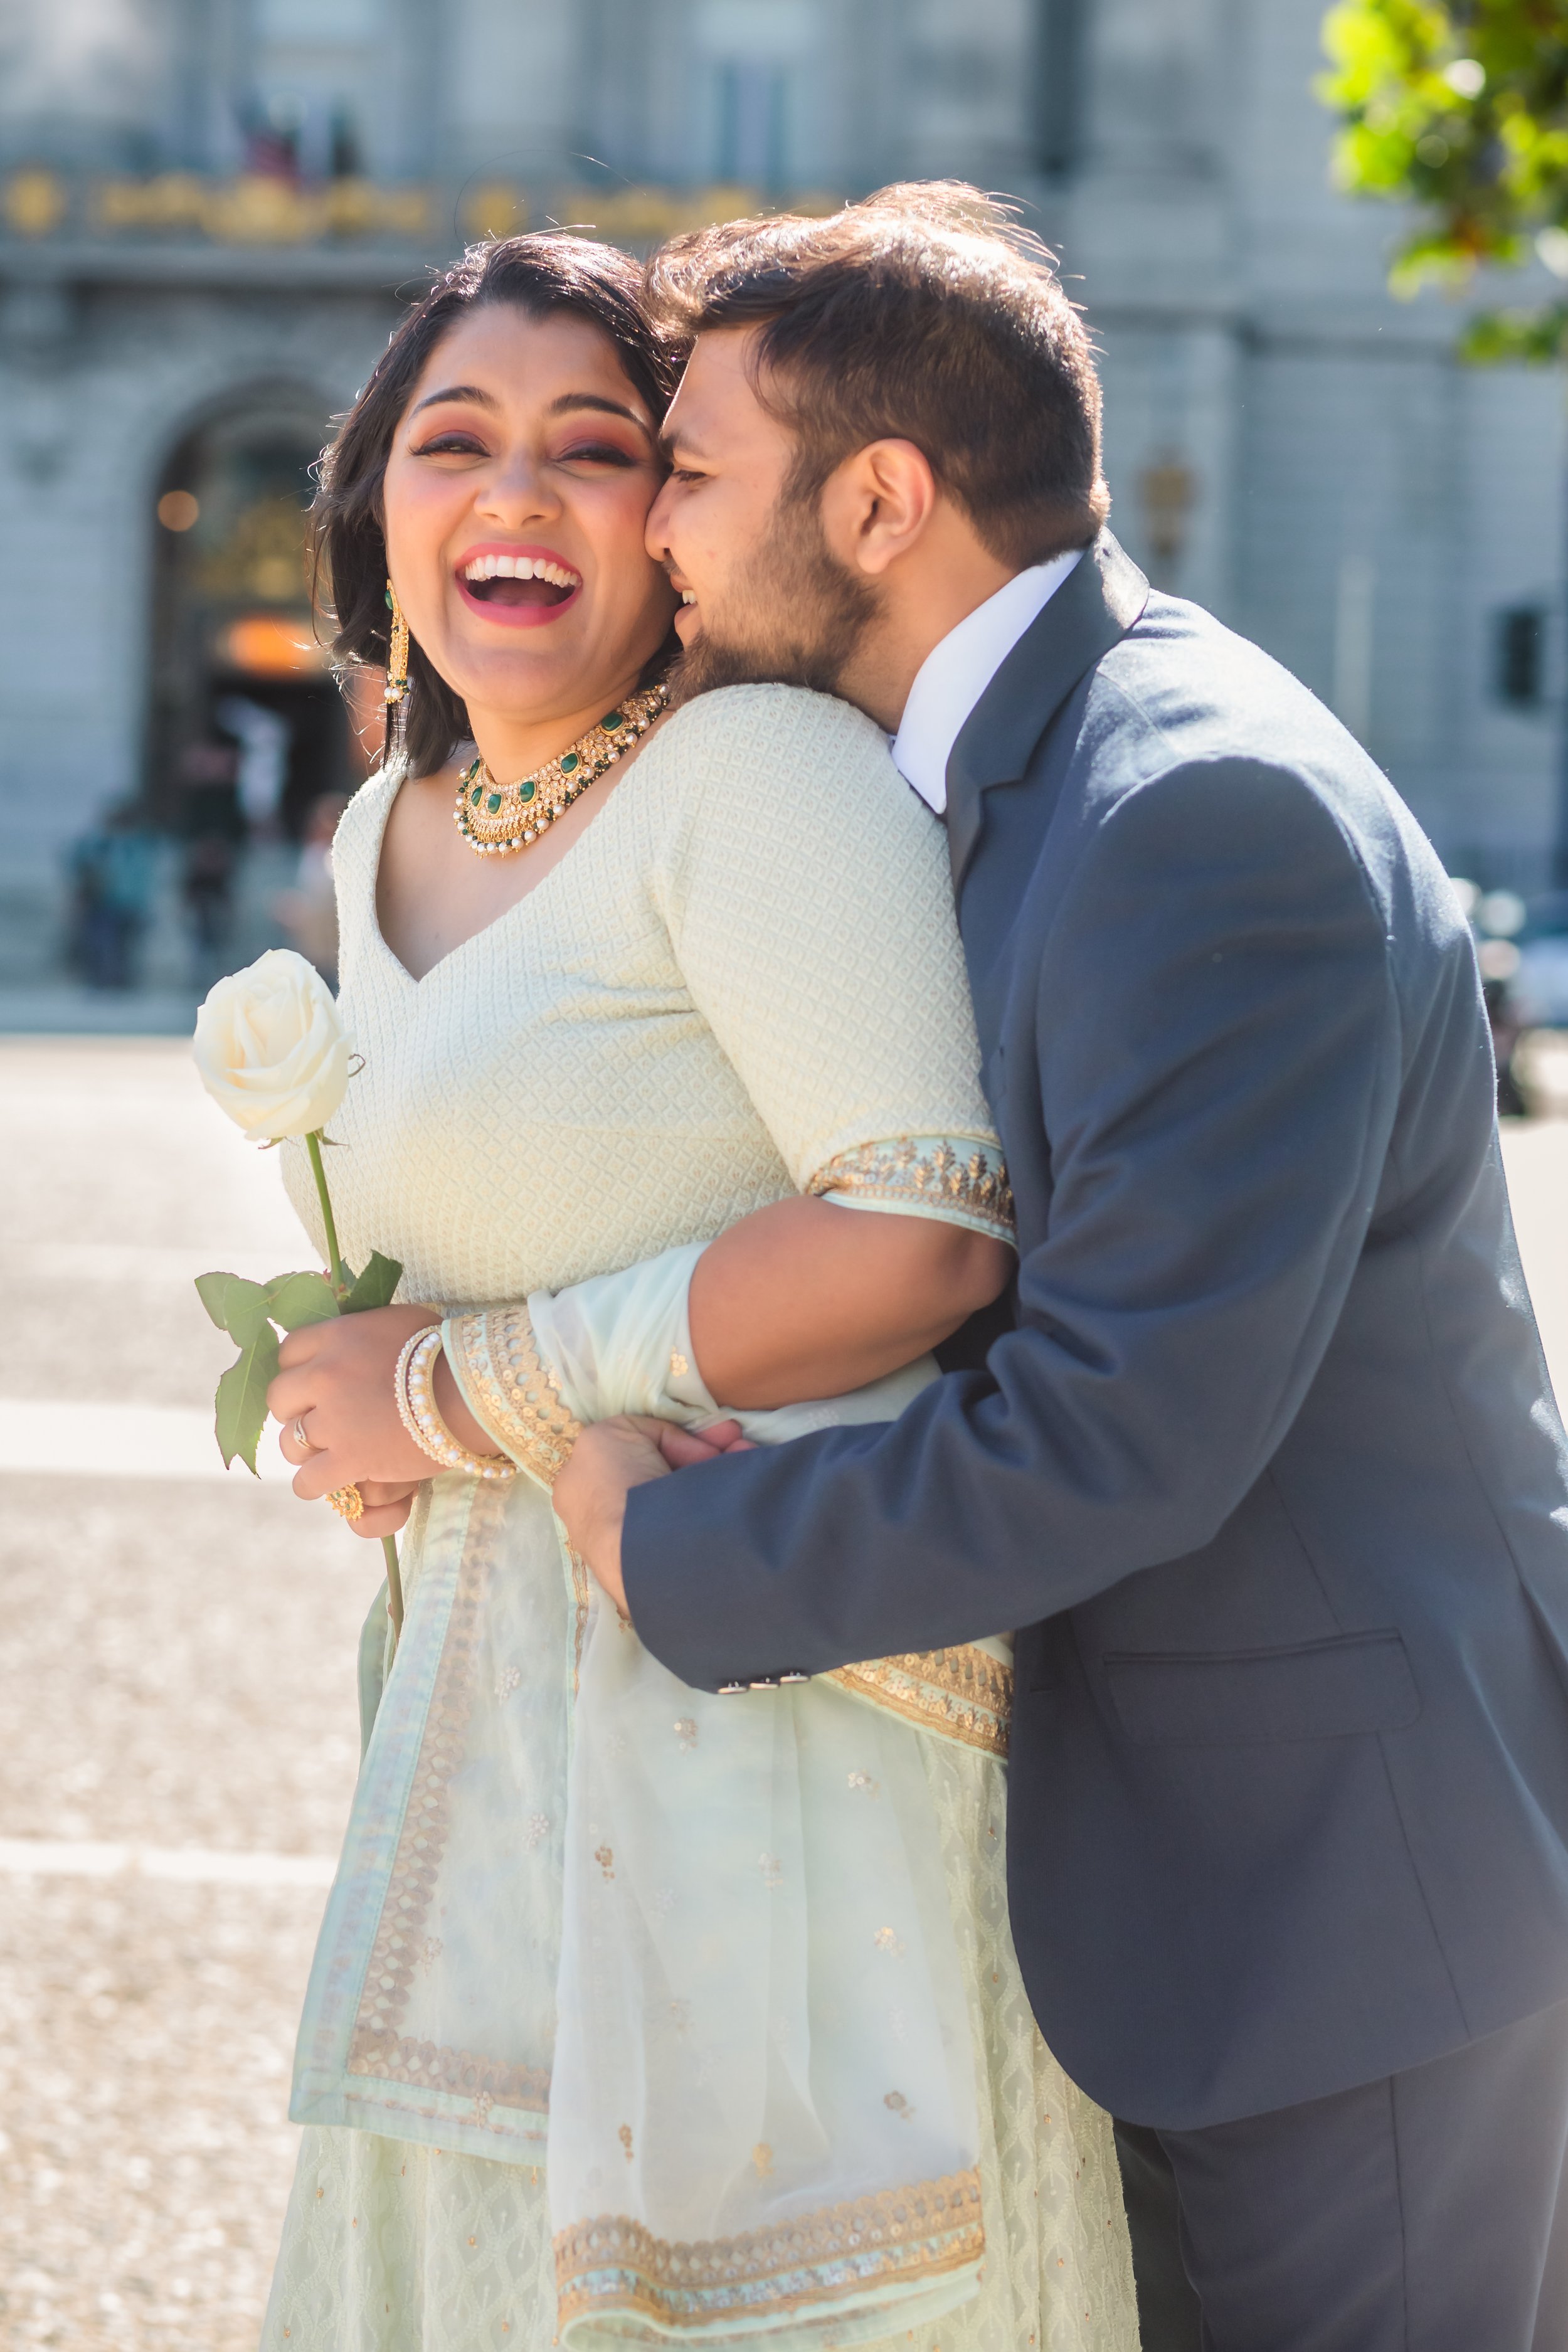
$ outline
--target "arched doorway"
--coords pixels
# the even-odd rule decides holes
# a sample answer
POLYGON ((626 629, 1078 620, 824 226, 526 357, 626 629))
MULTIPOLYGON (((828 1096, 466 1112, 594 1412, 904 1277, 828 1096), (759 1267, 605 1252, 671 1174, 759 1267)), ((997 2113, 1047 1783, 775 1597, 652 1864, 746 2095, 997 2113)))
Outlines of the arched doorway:
POLYGON ((324 794, 354 789, 365 770, 313 622, 309 594, 307 523, 313 466, 330 428, 325 412, 299 391, 258 389, 188 432, 171 454, 156 487, 153 596, 153 639, 144 796, 148 815, 160 829, 188 836, 193 822, 244 835, 299 839, 312 804, 324 794))

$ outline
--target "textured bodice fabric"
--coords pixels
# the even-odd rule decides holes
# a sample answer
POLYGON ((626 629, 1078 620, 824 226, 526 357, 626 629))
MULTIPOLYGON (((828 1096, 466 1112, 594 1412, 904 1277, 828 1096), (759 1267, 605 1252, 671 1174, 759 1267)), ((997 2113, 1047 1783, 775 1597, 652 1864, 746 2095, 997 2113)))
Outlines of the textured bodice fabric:
MULTIPOLYGON (((374 1247, 405 1264, 403 1295, 458 1307, 526 1299, 700 1239, 897 1138, 941 1138, 993 1153, 941 828, 896 776, 879 730, 840 703, 782 688, 746 688, 705 697, 662 727, 557 867, 526 898, 414 982, 382 940, 375 914, 375 869, 397 777, 374 778, 351 806, 337 842, 345 1023, 363 1064, 332 1127, 328 1166, 344 1255, 356 1265, 374 1247)), ((933 2325, 897 2335, 923 2352, 1137 2352, 1130 2258, 1109 2121, 1062 2076, 1030 2020, 1005 1916, 1005 1768, 999 1757, 879 1717, 885 1736, 909 1741, 937 1826, 975 2068, 985 2257, 980 2292, 933 2325)), ((411 2133, 322 2122, 306 2131, 261 2352, 544 2352, 557 2334, 556 2277, 542 2163, 494 2159, 483 2105, 474 2120, 411 2133)), ((447 1574, 472 1656, 471 1717, 550 1705, 555 1667, 534 1643, 504 1647, 530 1528, 549 1502, 523 1481, 473 1509, 447 1574), (462 1618, 466 1594, 488 1593, 491 1616, 462 1618)), ((481 1820, 461 1821, 462 1773, 453 1779, 447 1861, 415 1958, 409 2015, 434 2014, 462 1925, 441 1908, 450 1895, 498 1904, 481 1820)), ((437 1578, 430 1528, 462 1525, 461 1481, 441 1479, 405 1541, 409 1622, 395 1675, 415 1668, 437 1578)), ((557 1831, 521 1801, 491 1864, 539 1891, 560 1867, 557 1831)), ((302 1150, 284 1151, 290 1196, 313 1232, 316 1208, 302 1150)), ((443 1771, 442 1681, 461 1664, 449 1641, 437 1676, 431 1770, 443 1771)), ((672 1740, 732 1702, 688 1694, 672 1740)), ((875 1781, 855 1772, 843 1801, 875 1802, 875 1781)), ((411 2103, 433 2095, 416 2063, 404 2076, 411 2103)), ((418 1845, 416 1807, 391 1835, 418 1845)))
MULTIPOLYGON (((984 1100, 941 830, 900 782, 872 722, 830 698, 764 686, 730 689, 698 701, 662 727, 579 840, 533 892, 415 982, 384 944, 375 916, 375 871, 397 776, 373 779, 353 801, 333 846, 341 898, 342 1013, 363 1064, 331 1130, 330 1176, 340 1236, 351 1264, 377 1248, 405 1265, 404 1297, 478 1305, 556 1288, 712 1234, 753 1209, 804 1187, 829 1161, 862 1144, 913 1133, 994 1141, 984 1100)), ((284 1147, 289 1194, 313 1233, 319 1219, 303 1148, 284 1147)))

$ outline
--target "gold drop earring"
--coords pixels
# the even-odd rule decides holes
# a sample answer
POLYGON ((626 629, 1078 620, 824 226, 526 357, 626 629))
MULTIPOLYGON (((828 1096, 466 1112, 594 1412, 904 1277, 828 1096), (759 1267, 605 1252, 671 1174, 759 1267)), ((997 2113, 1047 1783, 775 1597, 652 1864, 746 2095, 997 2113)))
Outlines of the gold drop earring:
POLYGON ((409 635, 407 623, 389 575, 385 586, 385 601, 391 614, 385 689, 384 697, 389 718, 388 755, 395 759, 403 754, 408 692, 409 635))

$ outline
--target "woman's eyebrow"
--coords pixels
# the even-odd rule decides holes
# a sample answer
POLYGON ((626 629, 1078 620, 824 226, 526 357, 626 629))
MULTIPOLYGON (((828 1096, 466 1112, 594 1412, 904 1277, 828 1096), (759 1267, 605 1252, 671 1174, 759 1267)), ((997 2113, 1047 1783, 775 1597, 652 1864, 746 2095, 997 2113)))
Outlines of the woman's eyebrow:
POLYGON ((551 403, 547 414, 553 415, 584 409, 617 415, 634 424, 646 434, 649 429, 645 418, 630 406, 595 394, 583 392, 563 394, 551 403))
POLYGON ((447 387, 432 393, 416 404, 409 415, 415 415, 433 404, 459 401, 478 404, 493 409, 499 404, 491 395, 476 386, 460 384, 447 387))

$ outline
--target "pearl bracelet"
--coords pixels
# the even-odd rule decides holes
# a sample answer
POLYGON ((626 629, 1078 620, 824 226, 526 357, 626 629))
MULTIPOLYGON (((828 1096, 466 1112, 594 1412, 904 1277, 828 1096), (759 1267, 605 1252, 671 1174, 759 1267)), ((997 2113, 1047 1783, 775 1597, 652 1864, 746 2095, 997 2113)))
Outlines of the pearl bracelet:
POLYGON ((495 1482, 508 1481, 517 1475, 516 1465, 504 1454, 481 1456, 462 1446, 447 1428, 437 1406, 434 1390, 434 1362, 443 1349, 441 1327, 438 1323, 416 1333, 403 1348, 395 1374, 395 1396, 400 1418, 412 1439, 427 1456, 442 1469, 495 1482))

